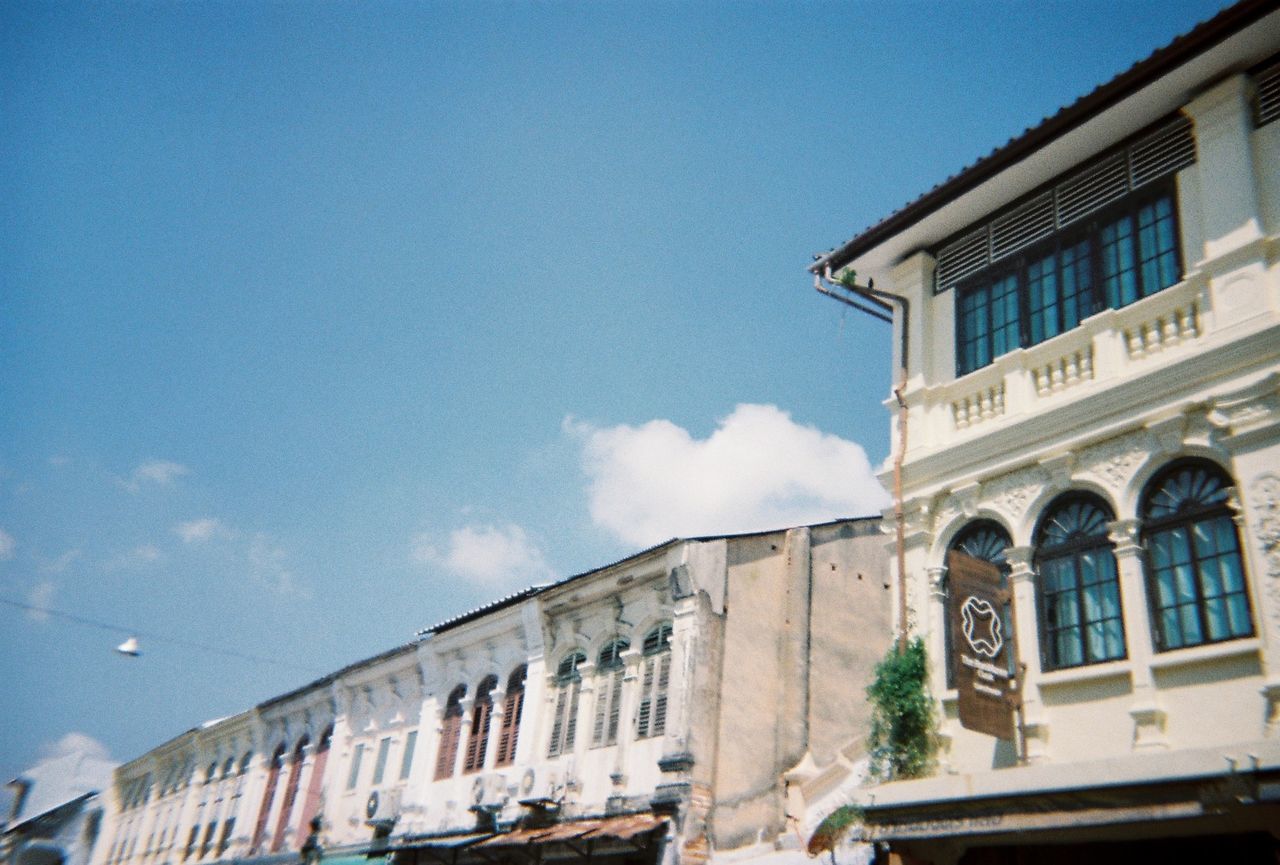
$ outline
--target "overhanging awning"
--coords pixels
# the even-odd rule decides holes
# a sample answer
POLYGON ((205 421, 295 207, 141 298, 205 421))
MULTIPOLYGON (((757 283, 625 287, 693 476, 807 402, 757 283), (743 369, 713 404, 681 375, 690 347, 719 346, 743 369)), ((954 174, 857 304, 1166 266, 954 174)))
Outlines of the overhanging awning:
POLYGON ((666 825, 666 819, 647 813, 631 815, 622 815, 562 822, 539 828, 520 828, 496 835, 474 845, 478 848, 501 847, 515 847, 557 844, 572 844, 576 842, 607 841, 632 842, 666 825))

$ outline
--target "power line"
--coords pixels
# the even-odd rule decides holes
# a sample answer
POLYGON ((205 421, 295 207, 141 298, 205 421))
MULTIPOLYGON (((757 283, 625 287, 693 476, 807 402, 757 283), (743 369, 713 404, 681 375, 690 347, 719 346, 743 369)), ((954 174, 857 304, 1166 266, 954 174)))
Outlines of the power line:
POLYGON ((287 663, 274 658, 259 656, 230 649, 152 632, 139 630, 132 627, 105 622, 57 609, 35 605, 0 596, 0 603, 30 612, 60 618, 83 625, 164 643, 168 643, 201 651, 214 653, 260 663, 270 664, 313 674, 322 675, 324 671, 313 668, 287 663))

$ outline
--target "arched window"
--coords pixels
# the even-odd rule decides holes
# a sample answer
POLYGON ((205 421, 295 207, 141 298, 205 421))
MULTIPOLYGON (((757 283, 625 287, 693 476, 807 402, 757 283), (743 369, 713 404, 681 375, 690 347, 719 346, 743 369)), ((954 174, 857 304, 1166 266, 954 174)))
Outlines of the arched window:
POLYGON ((598 747, 617 744, 625 663, 621 654, 630 647, 629 640, 619 639, 607 645, 600 653, 597 663, 597 676, 596 697, 591 746, 598 747))
POLYGON ((252 760, 253 752, 248 750, 242 757, 239 765, 238 772, 241 776, 247 774, 252 760))
POLYGON ((643 653, 644 657, 640 700, 637 715, 637 738, 663 735, 665 731, 671 663, 670 643, 672 627, 670 622, 664 622, 648 632, 643 643, 643 653))
POLYGON ((442 719, 442 727, 436 762, 435 780, 441 780, 452 776, 455 768, 463 715, 462 701, 466 694, 466 686, 459 684, 448 696, 442 719))
POLYGON ((1153 614, 1156 649, 1161 651, 1251 636, 1253 629, 1237 530, 1227 501, 1232 481, 1219 467, 1201 459, 1175 462, 1153 478, 1144 492, 1141 510, 1144 545, 1146 549, 1148 591, 1153 614))
POLYGON ((271 846, 271 852, 278 852, 283 848, 286 831, 289 825, 289 820, 296 799, 306 748, 310 743, 309 737, 304 735, 297 743, 293 751, 285 791, 277 820, 277 824, 271 846))
MULTIPOLYGON (((978 520, 964 527, 952 541, 949 549, 1000 566, 1002 575, 1007 579, 1006 551, 1012 544, 1010 537, 1002 526, 992 520, 978 520)), ((944 598, 944 614, 943 621, 944 651, 947 662, 945 671, 947 688, 955 688, 955 669, 953 661, 953 638, 947 598, 944 598)), ((1005 633, 1011 633, 1007 615, 1005 633)), ((949 582, 943 589, 949 599, 949 582)))
POLYGON ((251 845, 251 852, 257 852, 265 839, 268 821, 286 749, 286 745, 282 741, 275 750, 269 764, 267 780, 257 820, 251 845))
POLYGON ((477 689, 473 708, 472 719, 464 761, 464 773, 479 771, 483 767, 486 755, 493 706, 492 693, 498 682, 497 677, 491 674, 481 682, 477 689))
POLYGON ((521 665, 509 675, 503 706, 503 712, 495 762, 497 766, 510 765, 514 760, 516 751, 524 697, 527 669, 526 665, 521 665))
POLYGON ((332 742, 333 726, 329 725, 322 733, 315 753, 310 777, 300 819, 297 824, 296 841, 299 849, 310 833, 310 823, 320 809, 325 772, 332 742))
POLYGON ((581 677, 578 667, 587 660, 582 652, 573 652, 562 660, 557 668, 556 681, 556 698, 553 723, 548 751, 549 758, 572 752, 576 741, 576 724, 581 683, 581 677))
POLYGON ((1055 500, 1041 518, 1035 537, 1035 563, 1038 574, 1037 598, 1042 664, 1046 671, 1124 658, 1126 651, 1117 568, 1107 526, 1114 518, 1106 504, 1091 494, 1070 493, 1055 500))

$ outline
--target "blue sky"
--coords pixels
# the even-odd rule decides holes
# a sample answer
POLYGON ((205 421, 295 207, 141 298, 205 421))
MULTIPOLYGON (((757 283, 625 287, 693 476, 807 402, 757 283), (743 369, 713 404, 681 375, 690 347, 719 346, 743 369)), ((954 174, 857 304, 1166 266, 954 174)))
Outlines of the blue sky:
POLYGON ((409 638, 414 631, 520 586, 598 567, 672 535, 732 532, 876 512, 886 499, 869 472, 888 454, 889 329, 815 295, 803 270, 812 253, 837 244, 1218 10, 1218 2, 886 3, 18 3, 0 8, 0 599, 0 773, 6 780, 72 732, 94 738, 123 760, 211 717, 223 716, 409 638), (143 656, 130 660, 110 650, 131 631, 142 632, 143 656), (119 632, 72 621, 47 609, 122 627, 119 632))

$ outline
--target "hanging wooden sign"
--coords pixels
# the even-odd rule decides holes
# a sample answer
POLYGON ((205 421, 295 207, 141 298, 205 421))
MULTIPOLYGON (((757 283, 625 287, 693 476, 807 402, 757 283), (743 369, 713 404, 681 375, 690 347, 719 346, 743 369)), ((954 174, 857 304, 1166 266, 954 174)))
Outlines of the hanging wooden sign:
POLYGON ((948 578, 948 613, 952 636, 952 662, 959 701, 959 719, 964 728, 1009 740, 1016 739, 1015 715, 1020 699, 1017 677, 1013 671, 1013 635, 1009 632, 1003 612, 1010 602, 1010 593, 1002 584, 1001 573, 997 565, 952 550, 947 556, 948 578))

